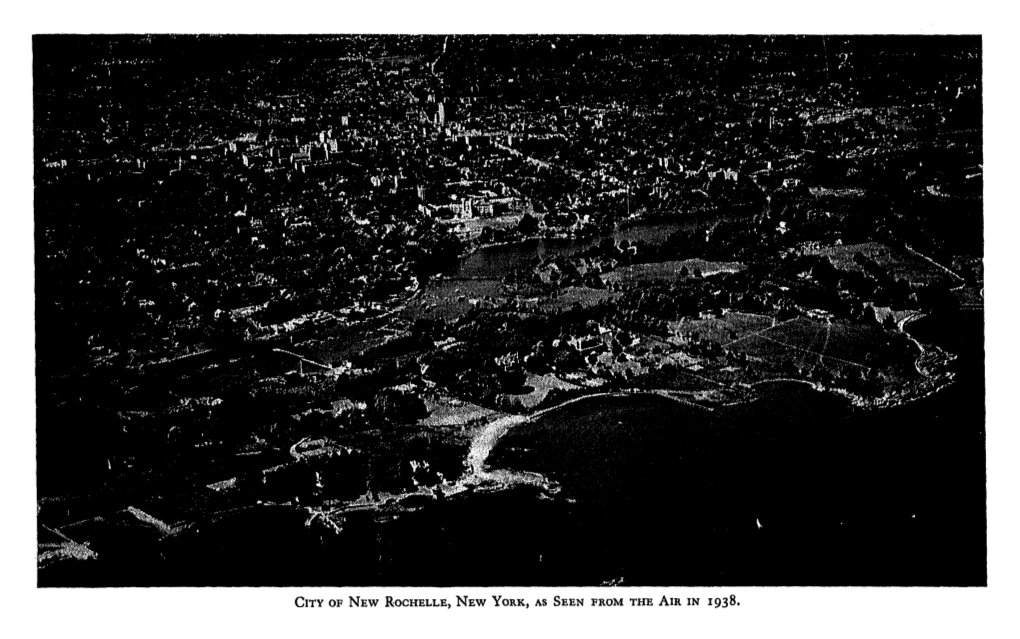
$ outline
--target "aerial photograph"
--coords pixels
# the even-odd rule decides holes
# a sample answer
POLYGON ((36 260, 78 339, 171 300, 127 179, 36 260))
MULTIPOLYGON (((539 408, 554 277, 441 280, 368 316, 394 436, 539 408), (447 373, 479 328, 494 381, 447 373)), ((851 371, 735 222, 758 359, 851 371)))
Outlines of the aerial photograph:
POLYGON ((36 35, 32 36, 37 583, 38 587, 987 586, 982 36, 915 35, 36 35))

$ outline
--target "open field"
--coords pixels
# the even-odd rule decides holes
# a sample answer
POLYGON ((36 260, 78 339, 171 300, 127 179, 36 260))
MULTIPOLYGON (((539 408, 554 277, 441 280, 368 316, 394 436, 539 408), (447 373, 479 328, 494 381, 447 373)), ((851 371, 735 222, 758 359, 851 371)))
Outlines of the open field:
POLYGON ((731 312, 717 318, 703 319, 687 319, 669 323, 670 330, 683 337, 713 341, 724 345, 749 335, 769 328, 775 325, 775 319, 768 316, 738 312, 731 312))
POLYGON ((570 390, 580 388, 576 385, 562 380, 553 374, 549 373, 542 375, 529 374, 525 385, 531 387, 531 392, 513 396, 521 400, 525 408, 532 409, 542 402, 553 388, 558 388, 566 390, 570 390))
POLYGON ((544 298, 539 305, 539 309, 545 313, 556 313, 571 309, 576 302, 584 307, 590 307, 607 300, 620 297, 622 293, 599 289, 572 286, 561 289, 555 298, 544 298))
POLYGON ((875 306, 869 302, 868 306, 871 306, 875 311, 877 320, 881 323, 884 322, 891 317, 893 322, 898 323, 905 318, 918 312, 915 310, 895 310, 890 307, 875 306))
POLYGON ((733 346, 731 350, 737 353, 744 354, 753 361, 779 372, 783 372, 783 367, 789 362, 800 368, 810 368, 821 365, 832 371, 844 371, 852 369, 867 370, 867 367, 853 362, 822 356, 815 352, 804 350, 775 341, 761 335, 753 335, 733 346))
POLYGON ((495 279, 465 280, 446 279, 429 284, 415 299, 410 301, 402 312, 403 316, 413 320, 422 317, 450 320, 465 314, 487 297, 498 298, 502 295, 502 281, 495 279))
POLYGON ((815 352, 821 354, 825 354, 831 332, 831 325, 821 322, 814 321, 806 318, 797 318, 788 322, 784 322, 765 332, 762 336, 803 350, 815 352))
MULTIPOLYGON (((833 323, 829 341, 824 354, 878 368, 902 361, 907 355, 888 333, 877 327, 833 323)), ((919 353, 911 352, 909 358, 915 357, 919 353)))
POLYGON ((619 268, 603 277, 604 282, 642 282, 667 279, 676 279, 681 277, 680 273, 685 265, 692 275, 697 268, 701 271, 703 276, 709 276, 721 272, 736 272, 744 269, 744 265, 737 262, 712 262, 700 259, 690 259, 686 260, 637 264, 619 268))
POLYGON ((903 279, 912 284, 923 285, 932 283, 948 275, 942 269, 921 257, 908 252, 895 250, 883 244, 872 242, 860 244, 818 247, 807 250, 807 254, 827 256, 838 270, 863 272, 864 268, 853 260, 858 252, 866 259, 872 259, 894 279, 903 279))
POLYGON ((437 401, 426 400, 426 404, 429 411, 429 416, 420 422, 423 426, 440 427, 466 426, 474 422, 485 420, 497 415, 496 411, 462 400, 449 398, 444 398, 437 401))
POLYGON ((744 353, 751 357, 784 362, 788 360, 800 366, 823 364, 831 368, 857 367, 863 369, 880 369, 904 363, 917 355, 905 340, 899 340, 877 326, 850 324, 839 322, 825 323, 805 318, 797 318, 733 343, 728 347, 735 352, 744 353))

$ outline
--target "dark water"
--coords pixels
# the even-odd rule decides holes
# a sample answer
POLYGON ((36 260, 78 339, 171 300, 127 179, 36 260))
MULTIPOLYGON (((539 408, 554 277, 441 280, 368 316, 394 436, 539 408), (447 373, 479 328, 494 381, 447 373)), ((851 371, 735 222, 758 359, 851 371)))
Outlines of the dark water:
POLYGON ((917 585, 970 586, 987 584, 985 435, 982 316, 974 312, 935 316, 911 326, 919 338, 957 353, 957 382, 941 392, 906 405, 877 411, 854 409, 845 399, 794 382, 762 385, 759 400, 710 412, 655 396, 597 398, 573 404, 508 432, 489 458, 494 465, 544 473, 560 482, 564 491, 553 501, 540 500, 526 490, 464 499, 412 516, 414 532, 437 550, 426 559, 392 548, 418 574, 443 575, 438 583, 484 585, 584 585, 616 580, 632 585, 917 585))
POLYGON ((845 400, 792 382, 763 386, 760 400, 708 412, 653 395, 581 401, 507 433, 490 459, 520 470, 542 471, 561 482, 564 492, 550 499, 531 487, 448 499, 385 523, 364 512, 349 517, 339 538, 302 525, 308 514, 257 510, 198 525, 178 539, 161 542, 162 560, 152 578, 163 584, 518 586, 595 585, 622 579, 623 585, 987 585, 983 409, 974 384, 960 384, 908 405, 881 411, 854 411, 845 400))
POLYGON ((435 586, 592 585, 621 580, 624 585, 896 585, 978 586, 987 584, 985 435, 982 313, 968 312, 933 317, 909 326, 917 337, 957 352, 958 382, 938 393, 906 405, 878 411, 855 410, 843 399, 794 382, 762 385, 759 400, 710 412, 655 396, 596 398, 576 403, 509 431, 490 456, 492 464, 547 474, 564 487, 553 499, 528 486, 493 494, 461 495, 387 521, 367 512, 348 515, 339 537, 307 524, 308 513, 302 509, 256 508, 201 523, 152 547, 123 544, 96 548, 112 559, 103 575, 45 573, 52 583, 100 585, 426 585, 435 586))
POLYGON ((718 222, 749 217, 753 212, 735 212, 723 214, 715 212, 678 214, 671 219, 643 220, 630 224, 623 224, 596 236, 582 239, 534 239, 512 244, 483 248, 466 257, 453 277, 470 278, 501 278, 509 272, 526 266, 536 257, 542 259, 556 255, 566 256, 575 255, 595 246, 608 237, 619 243, 625 240, 632 242, 641 241, 656 244, 664 243, 671 233, 680 230, 689 231, 707 227, 718 222))
POLYGON ((985 486, 983 410, 974 393, 963 384, 904 407, 880 411, 853 411, 844 400, 797 384, 779 383, 765 389, 760 400, 708 414, 652 396, 582 402, 508 434, 493 455, 517 469, 544 472, 564 484, 564 493, 577 499, 578 518, 587 519, 585 541, 603 553, 607 574, 614 567, 626 582, 648 584, 840 585, 979 585, 985 583, 985 486))

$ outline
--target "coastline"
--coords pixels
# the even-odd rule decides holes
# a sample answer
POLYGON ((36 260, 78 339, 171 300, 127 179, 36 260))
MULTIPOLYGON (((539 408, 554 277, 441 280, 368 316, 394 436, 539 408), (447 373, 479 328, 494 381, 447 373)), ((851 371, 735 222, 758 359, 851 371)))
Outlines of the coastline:
MULTIPOLYGON (((471 477, 489 480, 517 471, 493 470, 487 467, 488 457, 498 443, 512 428, 529 423, 557 410, 582 401, 604 397, 633 397, 647 395, 662 397, 692 407, 711 412, 716 409, 677 396, 676 392, 668 389, 649 389, 645 390, 627 390, 608 392, 597 392, 576 397, 527 415, 507 415, 491 421, 473 437, 468 457, 469 464, 472 469, 471 477)), ((759 386, 780 383, 795 383, 804 385, 819 393, 831 393, 849 400, 850 405, 857 409, 882 411, 910 404, 931 396, 951 386, 954 378, 948 377, 943 384, 938 384, 923 394, 906 398, 883 398, 870 399, 841 389, 826 387, 816 382, 791 378, 780 378, 758 381, 746 387, 752 389, 759 386)), ((758 396, 740 401, 719 406, 729 406, 758 401, 758 396)))

